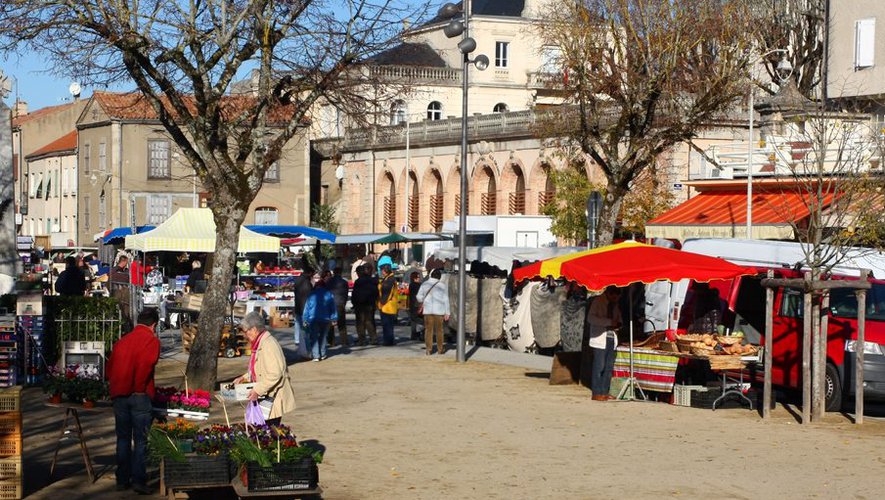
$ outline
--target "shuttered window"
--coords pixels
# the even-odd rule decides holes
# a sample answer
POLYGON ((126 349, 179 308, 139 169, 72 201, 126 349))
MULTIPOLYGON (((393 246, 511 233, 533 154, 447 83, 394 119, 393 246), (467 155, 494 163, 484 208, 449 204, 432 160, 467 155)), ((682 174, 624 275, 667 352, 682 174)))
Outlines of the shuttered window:
POLYGON ((875 18, 856 20, 855 27, 855 68, 857 69, 870 67, 874 65, 875 53, 874 47, 875 45, 875 18))

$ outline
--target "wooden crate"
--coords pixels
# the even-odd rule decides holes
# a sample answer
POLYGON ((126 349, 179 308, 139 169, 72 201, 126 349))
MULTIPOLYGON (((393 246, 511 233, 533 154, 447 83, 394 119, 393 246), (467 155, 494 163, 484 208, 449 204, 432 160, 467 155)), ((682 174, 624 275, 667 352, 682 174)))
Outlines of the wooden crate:
POLYGON ((22 419, 21 412, 16 411, 14 412, 4 412, 0 413, 0 435, 4 436, 14 434, 20 435, 22 430, 22 419))
POLYGON ((17 500, 23 498, 23 484, 22 477, 20 476, 15 479, 0 480, 0 500, 17 500))
POLYGON ((21 385, 0 390, 0 412, 18 412, 21 408, 21 385))
POLYGON ((0 481, 6 481, 22 477, 22 459, 21 455, 0 459, 0 481))
POLYGON ((0 458, 7 458, 22 455, 22 438, 20 433, 18 434, 12 434, 0 436, 0 458))

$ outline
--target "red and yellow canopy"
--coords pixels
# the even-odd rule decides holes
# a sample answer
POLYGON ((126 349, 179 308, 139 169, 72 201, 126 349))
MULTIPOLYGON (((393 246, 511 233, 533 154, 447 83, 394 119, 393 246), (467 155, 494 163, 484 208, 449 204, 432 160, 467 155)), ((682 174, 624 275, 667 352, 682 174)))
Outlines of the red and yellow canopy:
POLYGON ((561 278, 575 282, 592 291, 599 291, 610 285, 622 287, 636 282, 649 283, 662 280, 673 282, 688 278, 704 282, 719 279, 728 279, 757 272, 755 268, 735 265, 723 259, 672 249, 629 241, 544 260, 513 270, 515 281, 528 279, 561 278))

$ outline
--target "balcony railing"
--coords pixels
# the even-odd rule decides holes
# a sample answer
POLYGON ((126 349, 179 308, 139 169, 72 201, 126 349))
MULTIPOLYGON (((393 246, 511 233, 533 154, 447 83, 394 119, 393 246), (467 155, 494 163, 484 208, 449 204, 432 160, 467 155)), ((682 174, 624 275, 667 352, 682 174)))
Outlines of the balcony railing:
MULTIPOLYGON (((572 108, 558 108, 553 110, 537 111, 530 110, 502 113, 493 113, 468 117, 468 132, 471 140, 496 140, 519 137, 535 137, 544 123, 553 120, 560 123, 570 123, 576 110, 572 108)), ((338 151, 360 151, 372 147, 390 149, 404 148, 406 140, 406 128, 402 125, 368 128, 348 129, 338 151)), ((457 143, 461 136, 461 118, 432 121, 424 121, 410 124, 409 138, 413 148, 422 144, 447 143, 457 143)))
POLYGON ((528 74, 527 88, 532 89, 563 89, 565 78, 563 73, 559 72, 533 72, 528 74))
POLYGON ((508 207, 510 215, 521 214, 525 214, 525 207, 526 193, 523 191, 518 192, 510 193, 509 198, 509 205, 508 207))
POLYGON ((458 68, 394 65, 368 65, 369 77, 373 79, 390 80, 404 80, 430 82, 444 82, 461 83, 462 69, 458 68))

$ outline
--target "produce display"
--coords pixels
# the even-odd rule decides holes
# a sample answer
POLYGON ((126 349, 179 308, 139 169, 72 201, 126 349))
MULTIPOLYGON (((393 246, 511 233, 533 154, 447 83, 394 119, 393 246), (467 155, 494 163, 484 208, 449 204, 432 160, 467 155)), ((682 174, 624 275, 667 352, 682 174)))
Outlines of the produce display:
POLYGON ((677 345, 682 352, 690 352, 697 355, 740 355, 744 356, 757 354, 759 348, 750 344, 744 344, 744 339, 743 335, 739 333, 732 336, 722 336, 704 333, 706 334, 688 334, 677 336, 677 345))

